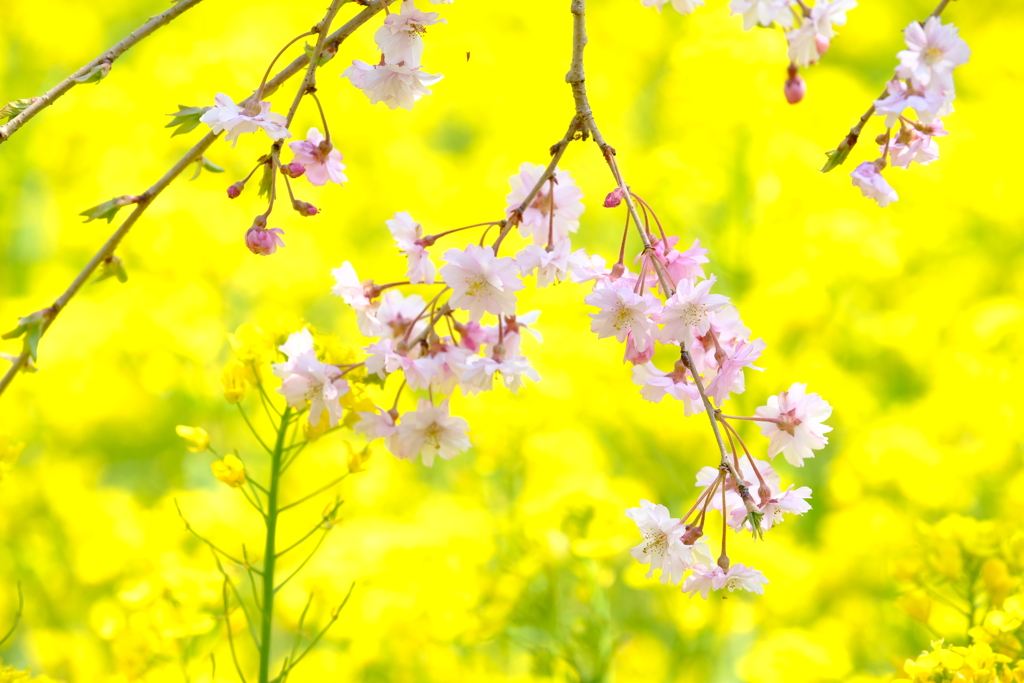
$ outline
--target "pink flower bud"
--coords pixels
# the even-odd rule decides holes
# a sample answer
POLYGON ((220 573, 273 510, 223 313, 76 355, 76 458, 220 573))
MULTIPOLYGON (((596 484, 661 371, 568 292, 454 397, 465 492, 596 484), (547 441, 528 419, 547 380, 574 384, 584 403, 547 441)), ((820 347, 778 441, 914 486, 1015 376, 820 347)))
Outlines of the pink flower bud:
POLYGON ((296 162, 291 162, 291 163, 280 166, 281 173, 291 178, 300 178, 305 172, 305 167, 303 164, 296 162))
POLYGON ((635 365, 642 365, 652 360, 654 353, 654 347, 653 343, 649 343, 644 351, 637 350, 632 331, 627 334, 624 362, 629 362, 635 365))
POLYGON ((281 228, 266 229, 254 227, 248 230, 245 236, 246 245, 253 253, 266 256, 275 253, 278 247, 286 246, 280 236, 284 233, 281 228))
POLYGON ((804 97, 806 90, 805 82, 800 75, 795 75, 786 80, 784 87, 784 94, 788 103, 793 104, 799 103, 804 97))
POLYGON ((621 188, 616 188, 608 194, 605 199, 603 205, 606 208, 611 208, 618 207, 621 203, 624 197, 624 194, 621 188))
POLYGON ((244 188, 244 181, 238 181, 227 188, 227 195, 229 199, 233 199, 238 197, 241 193, 244 188))
POLYGON ((319 211, 315 206, 309 203, 297 200, 293 201, 293 207, 300 215, 309 217, 317 215, 319 211))
POLYGON ((821 34, 816 34, 815 39, 816 47, 819 57, 824 56, 828 50, 830 46, 830 40, 826 37, 821 34))

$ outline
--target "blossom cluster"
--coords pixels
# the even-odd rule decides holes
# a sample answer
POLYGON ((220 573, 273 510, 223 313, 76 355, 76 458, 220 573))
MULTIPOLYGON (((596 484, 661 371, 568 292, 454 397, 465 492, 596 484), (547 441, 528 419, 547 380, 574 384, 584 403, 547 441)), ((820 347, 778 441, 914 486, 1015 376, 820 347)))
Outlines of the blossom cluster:
POLYGON ((400 108, 411 110, 415 102, 424 95, 432 93, 428 87, 441 80, 444 75, 422 72, 423 37, 427 27, 439 23, 446 23, 437 12, 424 12, 417 9, 412 0, 403 0, 400 13, 387 15, 382 27, 375 32, 374 38, 381 52, 379 63, 373 64, 354 59, 352 64, 341 76, 349 79, 353 85, 364 92, 372 103, 384 102, 391 109, 400 108))
POLYGON ((887 132, 879 138, 881 157, 874 161, 861 163, 851 174, 854 184, 865 196, 874 199, 882 208, 898 199, 898 194, 880 174, 887 164, 908 169, 911 163, 926 165, 939 158, 939 149, 935 138, 947 135, 941 119, 953 111, 952 101, 956 98, 952 71, 969 60, 970 49, 953 24, 943 24, 939 17, 933 16, 923 23, 913 22, 903 31, 907 48, 898 53, 899 64, 896 68, 895 77, 887 84, 885 96, 874 102, 874 114, 884 117, 887 132), (899 127, 894 136, 892 131, 898 122, 899 127), (913 111, 915 119, 906 115, 913 111))
MULTIPOLYGON (((784 94, 788 102, 795 104, 802 100, 806 91, 806 85, 798 70, 816 63, 826 54, 832 39, 837 35, 834 27, 845 25, 847 18, 846 13, 857 6, 857 0, 818 0, 813 6, 801 0, 730 0, 729 8, 732 15, 742 15, 744 31, 757 27, 779 27, 785 32, 790 62, 787 79, 784 85, 784 94)), ((704 0, 670 0, 674 9, 683 14, 688 14, 704 4, 704 0)), ((654 7, 659 11, 669 0, 640 0, 645 7, 654 7)))

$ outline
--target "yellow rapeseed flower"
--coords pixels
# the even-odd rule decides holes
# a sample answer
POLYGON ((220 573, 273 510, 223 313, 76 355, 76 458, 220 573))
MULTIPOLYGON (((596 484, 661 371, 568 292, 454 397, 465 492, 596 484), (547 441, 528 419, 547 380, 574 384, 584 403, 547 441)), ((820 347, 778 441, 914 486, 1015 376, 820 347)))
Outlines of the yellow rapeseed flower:
POLYGON ((240 459, 232 454, 228 454, 221 460, 215 461, 211 466, 212 472, 217 479, 222 482, 233 488, 239 488, 246 482, 246 478, 244 465, 240 459))
POLYGON ((349 473, 355 473, 362 472, 367 470, 366 464, 372 455, 372 452, 368 446, 364 447, 361 451, 355 451, 349 442, 344 442, 349 451, 347 462, 349 473))
POLYGON ((205 430, 199 427, 192 427, 184 425, 178 425, 176 428, 177 435, 182 438, 189 444, 187 447, 190 452, 197 453, 205 451, 209 446, 210 440, 209 436, 205 430))
POLYGON ((256 381, 255 372, 252 365, 244 363, 238 360, 231 360, 224 368, 221 379, 224 387, 224 397, 229 403, 238 404, 244 397, 247 385, 255 385, 256 381))
POLYGON ((17 681, 28 681, 30 674, 29 670, 18 671, 10 666, 4 666, 1 659, 0 662, 0 683, 11 683, 17 681))

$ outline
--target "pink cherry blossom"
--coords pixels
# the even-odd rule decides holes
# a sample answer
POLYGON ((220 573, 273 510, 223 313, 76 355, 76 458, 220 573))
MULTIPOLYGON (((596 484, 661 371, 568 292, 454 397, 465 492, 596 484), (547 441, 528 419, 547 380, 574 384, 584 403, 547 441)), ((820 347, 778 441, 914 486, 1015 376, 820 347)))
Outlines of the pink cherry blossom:
POLYGON ((730 0, 729 7, 731 14, 743 14, 744 30, 749 30, 757 25, 766 27, 776 23, 784 28, 791 28, 793 24, 793 15, 790 9, 790 0, 730 0))
POLYGON ((861 190, 863 195, 875 200, 880 207, 886 207, 890 203, 899 200, 896 192, 882 176, 876 163, 867 161, 860 164, 851 174, 853 184, 861 190))
POLYGON ((410 66, 420 66, 423 48, 422 35, 426 33, 426 26, 447 22, 438 13, 421 11, 416 8, 412 0, 403 0, 400 13, 389 14, 384 21, 384 25, 375 32, 374 38, 383 53, 387 64, 404 64, 410 66))
POLYGON ((922 25, 914 21, 903 31, 908 49, 896 54, 900 62, 896 74, 901 78, 909 79, 919 88, 939 89, 952 87, 952 69, 969 61, 971 51, 964 40, 959 37, 958 29, 951 24, 943 24, 939 17, 932 16, 922 25))
POLYGON ((398 248, 407 257, 409 266, 406 274, 411 284, 433 284, 436 276, 436 269, 426 250, 420 241, 423 236, 422 226, 413 220, 408 212, 397 212, 393 219, 384 221, 391 232, 398 248))
POLYGON ((375 317, 382 327, 377 336, 393 339, 400 342, 407 343, 418 338, 427 327, 427 323, 424 317, 428 313, 426 304, 421 296, 414 294, 405 297, 398 289, 387 289, 381 298, 380 304, 375 313, 375 317))
POLYGON ((919 92, 910 90, 904 82, 897 79, 891 79, 886 85, 888 96, 874 102, 875 114, 886 116, 885 123, 888 128, 893 127, 903 112, 909 108, 914 110, 921 121, 927 124, 942 112, 947 103, 943 92, 935 91, 923 91, 919 92))
MULTIPOLYGON (((769 462, 741 457, 739 461, 738 474, 756 502, 762 480, 770 492, 780 495, 780 478, 769 462)), ((748 514, 745 504, 732 477, 726 476, 725 515, 731 519, 736 516, 744 517, 748 514)), ((697 472, 695 487, 706 488, 713 484, 719 476, 719 467, 705 466, 697 472)), ((722 511, 722 498, 720 489, 710 500, 710 508, 722 511)))
POLYGON ((756 409, 755 416, 769 420, 761 423, 761 433, 770 439, 768 455, 773 458, 781 451, 788 463, 797 467, 803 466, 804 459, 814 457, 813 450, 822 450, 829 440, 823 435, 833 429, 823 423, 832 413, 832 407, 817 394, 806 394, 806 384, 794 383, 789 390, 768 398, 767 404, 756 409))
POLYGON ((450 249, 442 256, 448 263, 440 269, 440 274, 453 293, 449 304, 453 307, 468 310, 472 320, 479 320, 486 311, 496 315, 514 315, 516 303, 515 292, 523 288, 525 284, 517 277, 515 259, 508 257, 496 257, 491 246, 468 245, 465 250, 450 249))
POLYGON ((623 343, 632 331, 638 352, 644 350, 641 345, 649 342, 656 328, 649 315, 661 309, 657 301, 651 294, 637 295, 628 284, 620 280, 599 284, 592 293, 586 296, 585 303, 599 308, 598 312, 588 314, 593 318, 591 328, 601 338, 612 336, 623 343))
MULTIPOLYGON (((671 4, 674 9, 681 14, 688 14, 693 12, 696 8, 705 4, 703 0, 671 0, 671 4)), ((659 13, 663 5, 669 2, 669 0, 641 0, 641 4, 646 7, 654 7, 659 13)))
POLYGON ((438 456, 444 459, 450 459, 469 448, 470 444, 467 433, 469 427, 467 421, 460 417, 450 416, 447 398, 435 407, 427 399, 419 399, 417 409, 403 414, 396 432, 388 440, 388 448, 397 458, 413 461, 419 456, 424 466, 431 467, 438 456))
POLYGON ((286 117, 280 114, 270 113, 270 102, 250 103, 243 108, 239 106, 226 94, 218 93, 215 98, 215 105, 201 116, 200 121, 209 125, 214 133, 227 132, 225 139, 235 145, 240 134, 254 132, 262 128, 274 141, 292 137, 286 126, 286 117))
POLYGON ((757 339, 751 342, 740 341, 725 360, 720 363, 718 371, 714 378, 709 382, 706 388, 706 394, 714 399, 720 405, 728 399, 731 393, 739 394, 745 392, 745 379, 743 371, 746 367, 760 372, 764 369, 753 365, 767 347, 763 339, 757 339))
POLYGON ((342 378, 340 369, 333 365, 319 362, 312 347, 312 339, 307 330, 290 336, 287 342, 279 348, 288 355, 288 362, 272 364, 273 373, 283 381, 277 392, 284 396, 288 405, 297 409, 304 409, 309 400, 308 420, 311 426, 318 427, 323 411, 327 410, 331 427, 337 426, 343 412, 339 401, 349 390, 348 382, 342 378))
POLYGON ((710 262, 707 256, 708 250, 701 247, 699 239, 695 239, 690 248, 681 252, 674 248, 678 241, 679 237, 667 237, 667 244, 659 239, 654 242, 655 253, 665 265, 666 270, 673 284, 678 284, 683 278, 696 279, 705 279, 705 274, 702 264, 710 262))
POLYGON ((572 282, 577 283, 603 279, 610 274, 611 270, 607 268, 605 259, 600 254, 588 254, 583 248, 571 253, 569 261, 570 278, 572 282))
POLYGON ((926 130, 920 130, 913 126, 904 126, 890 144, 889 152, 891 164, 896 167, 908 168, 911 161, 925 166, 939 158, 939 147, 933 138, 948 135, 939 119, 934 119, 929 126, 921 126, 926 130))
POLYGON ((331 294, 340 297, 357 311, 366 311, 372 307, 364 283, 360 281, 353 267, 349 261, 345 261, 339 268, 332 269, 331 274, 334 278, 336 283, 331 290, 331 294))
POLYGON ((708 314, 720 310, 728 304, 729 298, 722 295, 709 293, 716 280, 716 276, 712 274, 708 279, 698 282, 685 277, 677 283, 677 292, 666 301, 660 313, 656 317, 656 321, 663 326, 660 335, 662 341, 680 343, 687 349, 694 345, 695 336, 707 334, 710 324, 708 314))
POLYGON ((396 351, 394 339, 383 339, 368 345, 365 349, 369 354, 364 361, 366 372, 376 374, 380 379, 385 379, 387 375, 402 369, 403 356, 396 351))
POLYGON ((354 431, 364 436, 368 441, 372 441, 378 438, 385 438, 390 437, 396 433, 398 429, 391 414, 387 411, 380 410, 380 413, 372 412, 361 412, 357 413, 360 419, 353 427, 354 431))
POLYGON ((698 591, 705 600, 711 590, 720 590, 725 588, 732 592, 738 589, 760 594, 764 592, 763 585, 768 584, 768 579, 759 571, 741 564, 733 564, 727 572, 717 565, 712 566, 697 564, 692 567, 692 574, 684 580, 681 590, 685 593, 689 593, 692 598, 698 591))
POLYGON ((641 394, 644 399, 653 402, 660 402, 667 394, 683 402, 684 416, 696 414, 704 411, 704 406, 696 386, 686 376, 687 371, 681 363, 677 363, 676 367, 672 373, 663 372, 651 363, 633 367, 632 378, 633 383, 641 387, 641 394))
MULTIPOLYGON (((544 247, 549 244, 549 233, 554 244, 568 237, 569 233, 576 232, 584 207, 581 201, 583 195, 568 171, 555 171, 553 191, 550 180, 542 183, 538 192, 524 211, 518 228, 523 238, 532 236, 534 244, 544 247)), ((519 173, 510 177, 512 190, 506 198, 506 215, 510 216, 522 203, 546 170, 545 166, 524 162, 520 167, 519 173)))
POLYGON ((630 550, 631 555, 642 564, 649 564, 650 568, 646 576, 651 579, 656 569, 661 571, 660 579, 663 584, 675 584, 681 580, 685 571, 698 562, 710 562, 706 545, 699 541, 693 545, 684 544, 681 537, 685 530, 681 520, 671 517, 665 506, 641 499, 639 507, 626 509, 625 514, 636 523, 643 538, 642 542, 630 550))
POLYGON ((383 102, 391 109, 402 108, 411 110, 415 102, 424 95, 432 93, 427 87, 441 80, 444 75, 422 72, 419 68, 395 64, 371 65, 359 60, 353 60, 353 65, 342 73, 342 77, 349 78, 353 85, 362 90, 369 98, 372 104, 383 102))
POLYGON ((560 241, 550 250, 535 244, 528 245, 517 254, 515 258, 521 275, 525 277, 537 270, 537 288, 543 288, 548 285, 565 279, 568 273, 571 246, 568 238, 560 241))
MULTIPOLYGON (((758 511, 764 516, 759 520, 759 525, 762 532, 766 532, 774 526, 783 522, 786 514, 802 515, 810 510, 812 506, 805 500, 811 497, 811 489, 806 486, 794 489, 792 485, 785 491, 772 490, 770 496, 758 505, 758 511)), ((734 509, 729 512, 729 525, 738 532, 744 529, 749 529, 750 524, 746 509, 734 509)))
POLYGON ((316 127, 309 129, 306 140, 291 142, 289 146, 294 154, 293 163, 297 163, 304 167, 306 176, 314 186, 323 186, 329 181, 340 185, 348 180, 343 171, 346 167, 342 162, 342 153, 325 140, 316 127))

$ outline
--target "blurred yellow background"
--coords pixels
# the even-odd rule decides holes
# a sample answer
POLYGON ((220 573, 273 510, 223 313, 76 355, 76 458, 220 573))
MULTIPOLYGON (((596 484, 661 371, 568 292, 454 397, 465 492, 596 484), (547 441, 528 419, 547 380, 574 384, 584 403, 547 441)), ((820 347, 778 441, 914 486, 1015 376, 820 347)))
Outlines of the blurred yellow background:
MULTIPOLYGON (((1024 5, 983 0, 953 3, 946 11, 974 52, 957 74, 958 97, 938 163, 885 172, 902 199, 885 210, 859 195, 847 174, 874 154, 875 120, 845 166, 824 176, 817 169, 891 76, 905 25, 933 10, 926 2, 862 0, 821 64, 806 72, 807 98, 795 107, 784 102, 785 41, 778 30, 745 31, 720 0, 686 17, 644 8, 634 0, 589 0, 587 82, 597 119, 631 186, 656 208, 669 231, 710 248, 710 270, 768 350, 729 413, 745 414, 797 380, 833 405, 831 444, 800 471, 779 464, 784 481, 813 487, 813 511, 774 530, 763 545, 738 535, 732 558, 763 570, 771 581, 764 595, 693 600, 651 579, 627 552, 639 537, 623 511, 647 497, 679 513, 693 501, 695 472, 718 457, 704 417, 683 420, 679 404, 643 402, 614 341, 594 339, 582 300, 588 288, 569 284, 521 293, 522 310, 541 309, 543 342, 523 345, 543 378, 514 396, 504 391, 453 401, 453 413, 469 419, 474 450, 428 469, 376 451, 369 470, 347 486, 342 523, 298 581, 281 592, 282 638, 314 589, 318 623, 355 581, 356 589, 338 624, 288 681, 593 681, 801 683, 888 679, 938 636, 965 643, 965 619, 938 611, 927 628, 908 613, 901 567, 927 526, 951 514, 1023 523, 1024 232, 1016 122, 1024 101, 1024 5)), ((292 332, 305 321, 359 346, 353 314, 330 291, 330 269, 350 259, 361 276, 393 282, 405 271, 383 221, 406 210, 430 232, 502 218, 509 179, 523 161, 544 163, 573 113, 566 84, 572 26, 568 1, 459 2, 435 7, 449 23, 429 29, 423 69, 446 76, 411 112, 374 105, 338 75, 352 58, 376 61, 371 25, 348 41, 319 75, 319 91, 350 180, 342 189, 295 185, 323 213, 315 218, 274 212, 288 246, 267 259, 247 252, 242 235, 263 207, 253 188, 231 202, 224 193, 267 149, 263 136, 243 136, 235 149, 219 140, 206 156, 228 172, 178 180, 146 213, 119 250, 131 279, 89 286, 62 314, 40 345, 39 373, 19 377, 0 402, 0 431, 27 445, 19 463, 0 483, 0 632, 16 606, 15 581, 23 583, 27 606, 21 627, 0 657, 63 681, 210 681, 209 652, 217 653, 217 681, 234 680, 220 623, 220 581, 209 554, 188 536, 173 507, 175 496, 195 526, 231 548, 258 538, 258 518, 210 474, 210 455, 188 453, 173 429, 179 424, 203 426, 218 449, 260 460, 251 436, 221 394, 220 369, 231 354, 225 336, 243 322, 292 332)), ((164 173, 203 132, 172 138, 164 125, 178 105, 209 106, 218 91, 239 99, 256 87, 272 53, 321 18, 324 2, 207 0, 121 57, 102 84, 78 86, 0 147, 0 328, 52 302, 112 230, 104 221, 82 224, 77 213, 119 194, 138 194, 164 173)), ((0 101, 40 94, 167 5, 142 0, 0 2, 0 101)), ((613 184, 595 146, 574 144, 561 162, 583 189, 587 206, 575 244, 614 258, 623 214, 599 206, 613 184)), ((349 450, 335 437, 314 444, 300 464, 294 496, 343 467, 349 450)), ((307 101, 292 128, 298 135, 319 121, 307 101)), ((297 79, 273 97, 275 111, 287 110, 297 79)), ((767 445, 747 424, 757 450, 767 445)))

